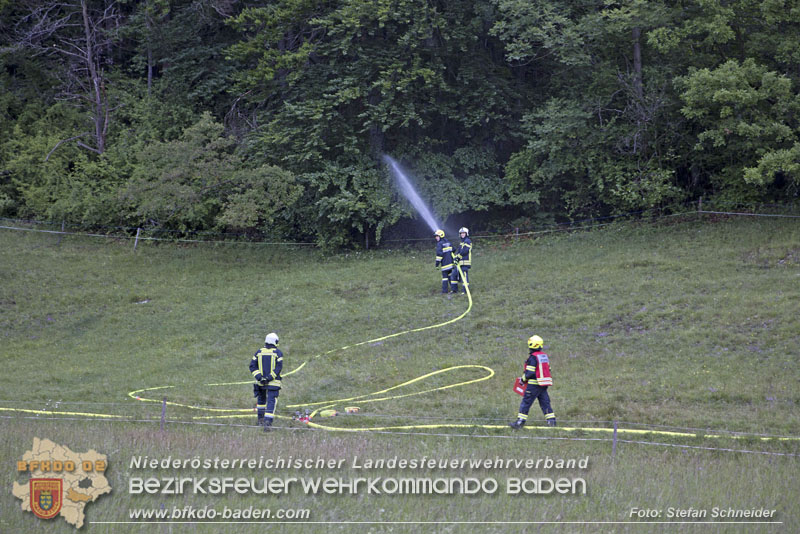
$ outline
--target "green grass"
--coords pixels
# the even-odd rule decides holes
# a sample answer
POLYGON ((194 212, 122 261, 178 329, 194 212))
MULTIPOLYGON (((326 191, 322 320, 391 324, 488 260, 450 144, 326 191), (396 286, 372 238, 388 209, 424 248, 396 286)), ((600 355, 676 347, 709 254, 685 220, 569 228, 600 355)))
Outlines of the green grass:
MULTIPOLYGON (((457 422, 501 425, 513 420, 519 400, 509 389, 526 356, 525 339, 535 332, 544 338, 556 381, 550 395, 561 426, 610 421, 800 436, 798 345, 800 341, 800 223, 792 220, 703 219, 656 225, 630 224, 518 242, 476 239, 472 282, 474 305, 470 315, 452 325, 340 350, 344 346, 453 319, 466 310, 466 298, 439 296, 439 276, 433 266, 433 247, 326 256, 316 251, 245 245, 176 246, 141 243, 134 254, 131 243, 2 231, 0 246, 0 406, 119 414, 140 420, 160 417, 160 404, 136 402, 126 396, 132 390, 170 385, 147 395, 193 406, 251 409, 250 385, 207 386, 248 380, 247 364, 268 330, 280 333, 287 372, 308 361, 304 369, 285 378, 279 413, 290 414, 289 405, 364 395, 452 365, 477 364, 493 368, 495 377, 477 384, 388 401, 361 404, 362 414, 325 420, 326 424, 349 427, 457 422)), ((281 499, 172 497, 188 504, 247 503, 309 507, 315 520, 623 521, 631 507, 777 507, 782 525, 762 526, 762 532, 797 531, 797 458, 622 444, 612 462, 609 443, 509 439, 510 429, 437 429, 428 432, 492 436, 458 437, 327 433, 294 427, 265 436, 235 419, 231 426, 202 427, 172 423, 163 435, 154 423, 64 421, 18 416, 2 420, 2 451, 8 467, 29 448, 34 435, 82 450, 93 448, 110 455, 113 495, 88 506, 87 521, 122 520, 128 508, 161 503, 155 498, 126 495, 131 454, 239 457, 281 454, 349 458, 356 452, 373 457, 427 455, 446 458, 589 457, 588 496, 508 497, 289 496, 281 499)), ((643 439, 674 444, 799 453, 798 442, 764 442, 753 439, 678 439, 652 435, 643 439)), ((38 524, 8 492, 0 500, 0 532, 27 530, 38 524)), ((479 370, 445 373, 393 393, 412 393, 484 376, 479 370)), ((609 437, 605 435, 533 429, 512 436, 609 437)), ((604 525, 597 532, 644 532, 648 525, 604 525)), ((168 418, 185 421, 203 413, 169 406, 168 418)), ((216 532, 217 525, 173 525, 179 531, 216 532)), ((742 526, 709 525, 702 532, 742 532, 742 526)), ((9 487, 16 474, 7 469, 0 474, 0 487, 9 487)), ((407 531, 412 527, 373 525, 364 529, 407 531)), ((88 524, 86 532, 111 532, 109 526, 88 524)), ((113 532, 160 528, 117 525, 113 532)), ((487 474, 501 480, 518 474, 504 470, 487 474)), ((700 528, 682 524, 669 529, 690 533, 700 528)), ((502 532, 523 527, 482 526, 502 532)), ((541 412, 534 406, 530 421, 537 424, 541 412)), ((461 532, 463 524, 436 529, 461 532)), ((240 526, 246 531, 261 531, 265 526, 240 526)), ((54 529, 72 529, 59 519, 54 529)))

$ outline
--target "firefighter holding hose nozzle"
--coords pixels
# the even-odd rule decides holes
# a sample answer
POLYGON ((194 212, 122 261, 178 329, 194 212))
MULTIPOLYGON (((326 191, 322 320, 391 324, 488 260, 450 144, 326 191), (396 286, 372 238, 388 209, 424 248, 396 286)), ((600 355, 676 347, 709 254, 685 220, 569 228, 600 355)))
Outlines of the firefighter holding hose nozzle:
POLYGON ((453 278, 452 274, 454 269, 453 248, 451 244, 447 239, 443 230, 439 229, 434 232, 434 238, 436 242, 436 259, 435 264, 437 268, 441 270, 442 282, 442 294, 446 294, 449 292, 458 293, 458 282, 453 278))

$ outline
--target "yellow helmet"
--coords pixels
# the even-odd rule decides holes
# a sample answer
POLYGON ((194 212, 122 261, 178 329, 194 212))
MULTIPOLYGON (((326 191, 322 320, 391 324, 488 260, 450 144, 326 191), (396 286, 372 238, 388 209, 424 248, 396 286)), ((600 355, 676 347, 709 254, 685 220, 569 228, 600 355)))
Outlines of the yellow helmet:
POLYGON ((543 342, 542 338, 537 335, 534 335, 529 338, 527 343, 529 348, 532 349, 542 348, 543 344, 543 342))
POLYGON ((445 234, 443 230, 439 229, 434 232, 434 236, 439 236, 437 237, 444 238, 445 236, 445 234))

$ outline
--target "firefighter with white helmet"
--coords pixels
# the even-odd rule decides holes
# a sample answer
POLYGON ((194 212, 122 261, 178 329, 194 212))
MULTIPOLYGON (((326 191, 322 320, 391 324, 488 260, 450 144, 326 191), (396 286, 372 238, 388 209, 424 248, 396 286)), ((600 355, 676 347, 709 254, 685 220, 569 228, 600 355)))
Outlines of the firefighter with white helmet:
POLYGON ((556 418, 551 406, 548 389, 553 383, 550 373, 549 358, 547 354, 543 352, 543 339, 537 335, 533 335, 528 340, 529 356, 525 364, 525 373, 519 380, 527 385, 519 409, 517 420, 510 424, 511 428, 518 429, 524 426, 527 420, 529 411, 534 401, 538 400, 548 426, 556 426, 556 418))
POLYGON ((471 267, 471 259, 472 243, 469 237, 469 231, 467 227, 460 227, 459 232, 461 240, 454 256, 455 261, 461 268, 461 272, 456 268, 453 273, 456 282, 461 281, 463 285, 462 293, 466 293, 469 285, 469 277, 468 273, 471 267))
POLYGON ((451 244, 447 239, 443 230, 439 229, 434 232, 434 237, 437 243, 436 248, 436 259, 435 264, 437 268, 440 268, 442 276, 442 293, 446 294, 450 291, 457 294, 458 288, 458 282, 453 278, 452 274, 454 269, 453 252, 453 248, 451 244))
POLYGON ((265 340, 265 346, 257 351, 251 359, 249 368, 255 381, 254 388, 254 394, 257 406, 257 423, 266 431, 272 426, 278 398, 281 387, 281 378, 280 374, 282 369, 283 355, 281 350, 277 348, 279 341, 278 335, 273 332, 266 335, 265 340))

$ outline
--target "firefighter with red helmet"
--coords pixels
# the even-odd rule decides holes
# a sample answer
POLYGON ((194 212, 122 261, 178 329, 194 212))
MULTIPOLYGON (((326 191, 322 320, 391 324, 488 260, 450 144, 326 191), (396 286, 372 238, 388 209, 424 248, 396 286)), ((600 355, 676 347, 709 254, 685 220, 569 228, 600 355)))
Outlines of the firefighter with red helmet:
POLYGON ((520 381, 527 384, 516 421, 510 424, 511 428, 518 429, 524 426, 527 420, 529 410, 537 398, 548 426, 556 426, 556 418, 551 406, 548 391, 548 387, 553 383, 550 372, 548 355, 542 351, 543 339, 537 335, 533 335, 528 340, 529 356, 526 362, 524 375, 520 377, 520 381))

